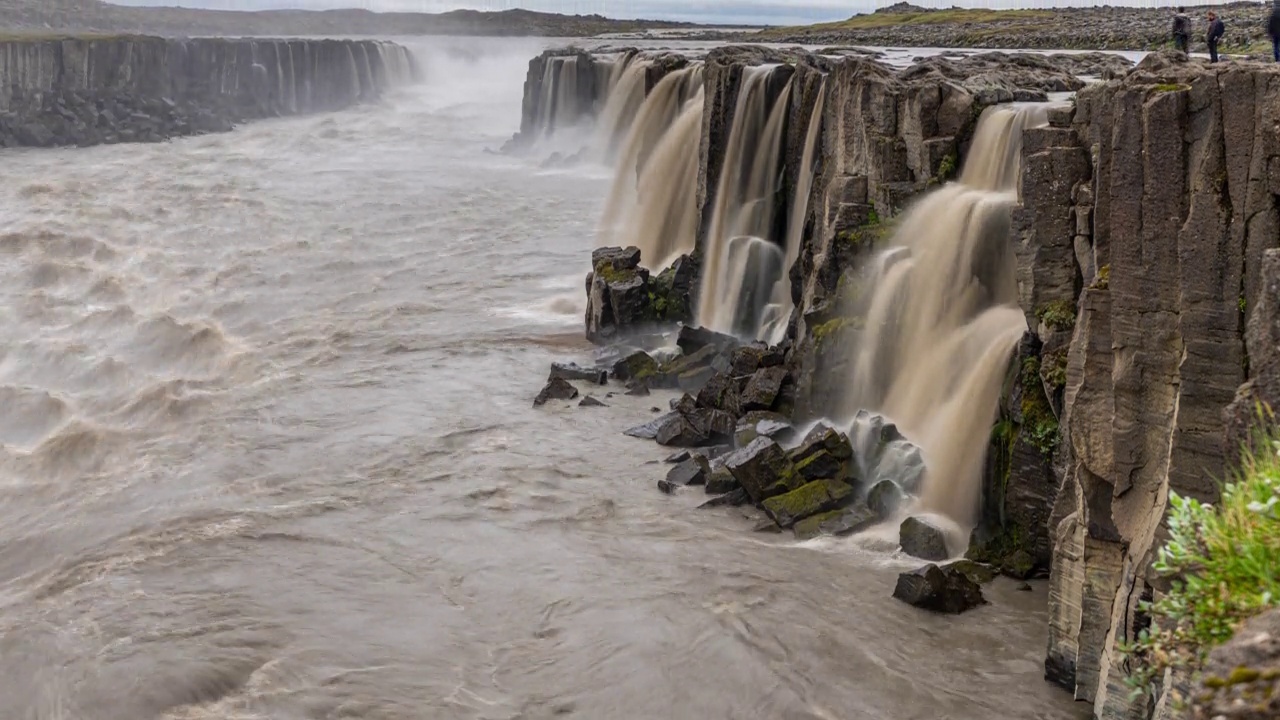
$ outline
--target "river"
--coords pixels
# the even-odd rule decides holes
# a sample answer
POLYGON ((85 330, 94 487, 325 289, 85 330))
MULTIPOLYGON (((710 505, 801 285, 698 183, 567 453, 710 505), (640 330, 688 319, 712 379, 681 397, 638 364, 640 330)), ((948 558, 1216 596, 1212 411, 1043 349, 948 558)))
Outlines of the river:
POLYGON ((1023 593, 1004 580, 986 589, 992 604, 955 618, 926 614, 889 598, 897 573, 916 564, 844 539, 798 544, 783 536, 753 534, 741 510, 695 511, 699 496, 657 493, 663 450, 620 434, 669 398, 602 397, 610 408, 530 407, 552 360, 590 358, 582 333, 582 280, 611 173, 605 168, 542 169, 536 159, 491 154, 518 126, 525 65, 542 43, 472 39, 415 43, 427 78, 380 104, 331 115, 260 122, 233 132, 150 145, 3 152, 0 191, 0 714, 5 720, 586 718, 929 720, 1068 720, 1086 712, 1041 679, 1045 636, 1045 583, 1023 593))

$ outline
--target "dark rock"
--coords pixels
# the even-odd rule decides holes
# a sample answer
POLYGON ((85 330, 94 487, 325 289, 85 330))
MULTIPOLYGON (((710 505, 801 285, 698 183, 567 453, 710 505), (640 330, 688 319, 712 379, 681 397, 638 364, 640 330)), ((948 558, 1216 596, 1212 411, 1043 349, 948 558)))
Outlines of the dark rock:
POLYGON ((907 497, 894 481, 884 480, 873 486, 867 495, 867 503, 880 519, 887 519, 897 513, 907 502, 907 497))
POLYGON ((1028 583, 1024 582, 1019 584, 1016 588, 1017 591, 1024 592, 1029 592, 1033 591, 1032 586, 1028 583))
POLYGON ((605 407, 606 404, 592 396, 586 395, 579 403, 579 407, 605 407))
POLYGON ((710 376, 698 392, 697 399, 697 404, 703 407, 725 411, 730 414, 736 416, 741 414, 737 384, 730 374, 719 372, 710 376))
POLYGON ((649 396, 651 392, 646 381, 640 381, 629 386, 625 394, 629 396, 636 396, 640 397, 649 396))
POLYGON ((534 407, 538 407, 543 405, 550 400, 569 400, 577 397, 579 393, 576 388, 563 378, 553 377, 536 397, 533 402, 534 407))
POLYGON ((608 379, 608 373, 605 369, 597 368, 586 368, 573 363, 554 362, 551 366, 550 378, 558 377, 567 380, 577 380, 589 382, 600 385, 606 384, 608 379))
POLYGON ((788 371, 783 367, 775 366, 761 369, 754 374, 741 395, 741 406, 744 411, 759 410, 769 410, 773 408, 788 371))
POLYGON ((714 470, 709 474, 706 480, 706 492, 710 495, 716 495, 728 493, 741 488, 740 484, 728 469, 722 467, 714 470))
POLYGON ((612 247, 596 248, 592 253, 592 268, 598 268, 606 264, 611 270, 618 271, 634 270, 639 267, 641 260, 641 251, 635 246, 626 248, 612 247))
POLYGON ((700 327, 692 327, 687 325, 680 328, 677 340, 677 345, 685 355, 690 355, 702 349, 709 347, 715 351, 711 354, 727 349, 738 346, 737 338, 700 327))
MULTIPOLYGON (((647 423, 627 429, 623 434, 633 437, 652 440, 657 438, 659 430, 670 421, 680 414, 676 412, 671 412, 654 419, 647 423)), ((652 412, 662 412, 657 408, 652 408, 652 412)))
POLYGON ((947 549, 945 535, 942 530, 925 520, 917 517, 909 517, 902 522, 900 529, 900 544, 904 553, 927 561, 940 561, 945 560, 950 556, 947 549))
POLYGON ((796 523, 793 528, 793 532, 798 540, 805 540, 824 535, 842 536, 858 532, 878 522, 879 518, 866 505, 856 504, 849 507, 812 516, 796 523))
POLYGON ((893 595, 897 599, 919 608, 944 614, 958 614, 985 603, 980 586, 958 569, 952 566, 944 568, 931 564, 911 572, 900 574, 893 595))
POLYGON ((641 351, 636 351, 615 363, 612 368, 613 377, 621 381, 642 381, 654 375, 658 368, 658 364, 648 353, 641 351))
POLYGON ((992 582, 996 576, 996 569, 989 565, 969 560, 958 560, 942 566, 944 570, 951 568, 962 573, 971 580, 980 585, 986 584, 992 582))
POLYGON ((1193 720, 1273 720, 1280 717, 1280 610, 1272 609, 1244 622, 1237 630, 1233 638, 1212 650, 1204 667, 1199 690, 1192 693, 1193 720))
POLYGON ((792 450, 789 454, 793 462, 799 463, 814 454, 824 452, 839 461, 847 461, 853 457, 853 450, 849 440, 845 435, 823 424, 818 424, 807 434, 797 447, 792 450))
POLYGON ((679 257, 653 280, 653 310, 655 319, 667 322, 688 322, 692 320, 694 309, 699 267, 697 261, 686 255, 679 257))
POLYGON ((678 464, 669 471, 666 477, 667 482, 677 486, 704 485, 711 472, 707 459, 700 455, 694 455, 678 464))
POLYGON ((845 472, 845 465, 824 450, 820 450, 795 463, 795 469, 800 476, 809 481, 821 479, 831 479, 840 478, 845 472))
POLYGON ((771 439, 761 437, 753 441, 748 445, 725 456, 723 463, 756 503, 761 502, 766 499, 796 489, 799 485, 793 467, 780 446, 771 439))
POLYGON ((854 489, 849 485, 839 480, 828 479, 810 482, 790 492, 774 496, 764 500, 762 506, 767 515, 783 528, 791 528, 798 521, 817 514, 837 509, 852 502, 854 498, 854 489))
POLYGON ((773 413, 755 411, 745 416, 737 422, 733 435, 735 447, 744 447, 759 437, 766 437, 780 441, 785 441, 788 435, 794 428, 783 416, 773 413))
POLYGON ((665 494, 673 494, 682 486, 665 479, 660 479, 657 483, 658 489, 665 494))
POLYGON ((709 508, 727 506, 731 506, 735 507, 747 504, 751 501, 747 492, 742 488, 738 488, 725 494, 714 497, 700 505, 699 508, 709 508))
POLYGON ((677 411, 672 413, 657 431, 654 438, 660 445, 682 447, 696 447, 706 443, 709 439, 706 429, 697 426, 684 414, 677 411))
POLYGON ((705 384, 715 372, 711 365, 717 354, 717 349, 712 346, 706 346, 675 358, 659 367, 659 377, 654 380, 666 387, 678 387, 681 383, 681 376, 696 370, 710 371, 703 380, 705 384))
POLYGON ((692 457, 692 450, 687 449, 675 452, 669 456, 663 461, 670 464, 682 463, 692 457))
POLYGON ((753 532, 762 533, 780 533, 783 529, 771 519, 760 520, 753 529, 753 532))

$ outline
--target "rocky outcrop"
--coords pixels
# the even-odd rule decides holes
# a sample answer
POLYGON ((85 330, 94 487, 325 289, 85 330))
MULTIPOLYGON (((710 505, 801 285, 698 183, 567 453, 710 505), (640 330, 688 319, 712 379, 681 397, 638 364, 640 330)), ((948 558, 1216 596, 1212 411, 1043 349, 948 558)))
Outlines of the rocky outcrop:
POLYGON ((1232 640, 1211 652, 1199 687, 1191 694, 1192 720, 1269 720, 1280 716, 1280 610, 1273 610, 1245 622, 1232 640))
MULTIPOLYGON (((1097 717, 1140 717, 1151 710, 1127 692, 1117 646, 1134 638, 1144 621, 1137 603, 1160 593, 1162 584, 1151 576, 1150 562, 1160 540, 1169 491, 1210 501, 1232 457, 1224 414, 1243 384, 1242 398, 1268 382, 1248 359, 1244 328, 1251 309, 1267 308, 1264 251, 1280 243, 1280 141, 1274 131, 1280 111, 1280 71, 1252 65, 1206 66, 1170 54, 1151 56, 1123 79, 1082 90, 1073 119, 1078 146, 1069 149, 1072 133, 1060 132, 1040 143, 1068 169, 1031 179, 1044 193, 1023 197, 1025 221, 1019 258, 1025 309, 1038 319, 1042 379, 1061 377, 1061 446, 1053 461, 1064 477, 1048 526, 1053 545, 1047 675, 1093 705, 1097 717), (1068 327, 1071 334, 1063 373, 1042 367, 1068 327), (1081 153, 1089 153, 1088 180, 1065 185, 1079 167, 1081 153), (1068 314, 1050 309, 1067 295, 1073 323, 1047 321, 1068 314), (1053 263, 1074 254, 1074 279, 1053 263)), ((1258 316, 1247 320, 1259 351, 1268 344, 1265 320, 1258 316)))
POLYGON ((117 37, 0 41, 0 147, 86 145, 121 142, 158 141, 178 136, 229 130, 238 122, 268 117, 331 111, 374 100, 391 87, 412 82, 418 73, 412 55, 402 46, 380 41, 221 39, 167 39, 155 37, 117 37))

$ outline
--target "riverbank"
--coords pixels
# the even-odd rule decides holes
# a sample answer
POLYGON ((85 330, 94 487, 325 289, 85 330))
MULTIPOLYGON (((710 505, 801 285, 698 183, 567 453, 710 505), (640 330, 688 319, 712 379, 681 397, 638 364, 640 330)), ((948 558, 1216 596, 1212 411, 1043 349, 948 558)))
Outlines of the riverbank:
POLYGON ((231 35, 286 36, 312 35, 335 36, 406 36, 429 35, 581 37, 649 29, 696 27, 680 22, 612 20, 601 16, 574 16, 518 10, 498 12, 454 11, 439 14, 417 13, 377 13, 364 10, 299 11, 295 10, 250 12, 205 10, 169 7, 125 7, 94 0, 0 0, 0 33, 22 35, 74 32, 141 33, 171 36, 231 35))
MULTIPOLYGON (((930 10, 901 3, 870 14, 858 15, 844 21, 801 27, 774 28, 736 37, 738 41, 788 43, 811 45, 855 45, 1009 49, 1155 50, 1172 46, 1169 31, 1172 15, 1168 8, 1097 7, 1024 10, 949 9, 930 10)), ((1270 48, 1266 41, 1266 24, 1270 3, 1233 3, 1228 5, 1187 7, 1193 24, 1191 49, 1195 52, 1207 52, 1203 37, 1207 27, 1204 13, 1213 8, 1225 22, 1226 33, 1220 47, 1222 52, 1269 56, 1270 48)))

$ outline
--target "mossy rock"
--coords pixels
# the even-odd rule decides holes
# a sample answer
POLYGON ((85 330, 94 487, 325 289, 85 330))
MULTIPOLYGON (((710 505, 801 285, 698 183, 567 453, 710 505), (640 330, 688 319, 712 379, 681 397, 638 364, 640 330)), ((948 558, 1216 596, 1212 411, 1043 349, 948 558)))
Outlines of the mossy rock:
POLYGON ((656 374, 659 367, 657 361, 643 351, 636 351, 613 365, 612 374, 614 378, 624 381, 636 381, 648 379, 656 374))
POLYGON ((853 500, 854 488, 841 480, 825 479, 810 482, 790 492, 766 499, 762 504, 764 511, 782 528, 791 528, 799 521, 811 516, 838 508, 853 500))
POLYGON ((792 529, 797 540, 806 540, 825 535, 843 536, 859 531, 877 522, 879 518, 867 506, 859 504, 853 506, 814 515, 796 523, 792 529))
POLYGON ((1073 329, 1076 321, 1076 313, 1074 304, 1067 300, 1052 301, 1036 310, 1036 317, 1050 329, 1056 331, 1069 331, 1073 329))

